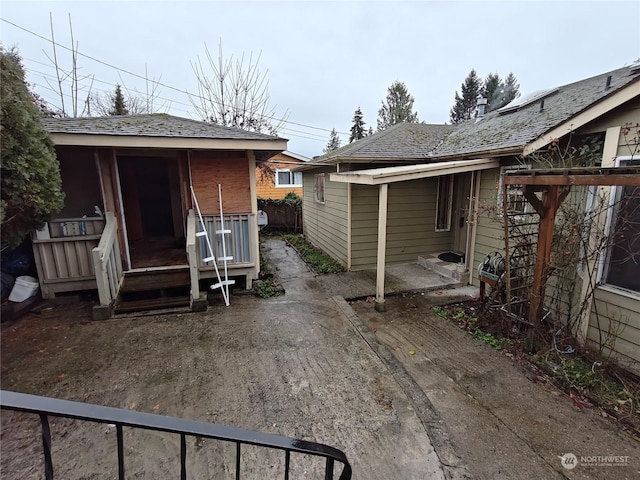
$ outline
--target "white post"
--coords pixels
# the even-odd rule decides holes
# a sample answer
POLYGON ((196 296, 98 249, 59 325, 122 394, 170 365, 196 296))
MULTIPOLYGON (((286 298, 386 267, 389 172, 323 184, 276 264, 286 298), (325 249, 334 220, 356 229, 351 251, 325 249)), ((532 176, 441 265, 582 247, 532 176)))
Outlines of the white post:
POLYGON ((379 204, 378 221, 377 266, 376 294, 375 307, 376 311, 385 311, 384 287, 386 254, 386 238, 387 216, 388 188, 388 184, 384 183, 379 185, 379 204))

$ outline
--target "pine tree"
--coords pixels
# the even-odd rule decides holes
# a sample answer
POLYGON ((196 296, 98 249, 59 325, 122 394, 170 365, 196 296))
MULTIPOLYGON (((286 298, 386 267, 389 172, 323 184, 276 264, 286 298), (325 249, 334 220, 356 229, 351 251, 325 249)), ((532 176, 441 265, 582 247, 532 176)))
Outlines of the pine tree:
POLYGON ((37 98, 29 91, 20 57, 15 50, 6 51, 0 45, 0 126, 0 143, 2 147, 2 154, 0 158, 1 180, 0 218, 1 226, 1 245, 15 247, 33 230, 39 228, 63 207, 64 197, 62 191, 59 164, 56 157, 53 143, 40 121, 41 114, 37 98))
POLYGON ((112 106, 108 114, 113 116, 120 115, 128 115, 129 112, 126 106, 126 102, 124 97, 122 93, 120 85, 116 85, 115 93, 111 96, 112 106))
POLYGON ((351 128, 350 133, 349 143, 360 139, 365 137, 366 133, 364 129, 365 122, 363 120, 363 115, 359 106, 354 113, 353 124, 351 128))
POLYGON ((461 85, 462 96, 460 96, 456 90, 455 97, 455 102, 450 112, 450 120, 453 125, 470 119, 474 117, 476 109, 478 96, 480 95, 482 86, 481 81, 473 68, 461 85))
POLYGON ((386 104, 383 100, 382 105, 378 113, 377 126, 378 131, 384 130, 390 126, 400 123, 419 123, 417 112, 413 112, 414 97, 409 93, 405 84, 399 81, 395 81, 388 89, 388 93, 386 99, 386 104))
POLYGON ((323 151, 325 154, 331 152, 340 148, 341 142, 340 138, 339 138, 335 129, 335 128, 331 131, 329 140, 326 146, 323 151))
POLYGON ((374 134, 373 128, 370 126, 368 131, 366 135, 366 136, 370 136, 374 134))

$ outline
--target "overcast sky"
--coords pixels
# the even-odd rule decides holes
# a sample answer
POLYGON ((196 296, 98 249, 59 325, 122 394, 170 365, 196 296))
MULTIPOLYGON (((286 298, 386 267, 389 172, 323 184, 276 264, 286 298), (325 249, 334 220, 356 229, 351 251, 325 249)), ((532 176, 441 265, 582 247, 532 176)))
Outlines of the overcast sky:
MULTIPOLYGON (((69 13, 79 52, 119 69, 113 68, 81 56, 78 61, 81 75, 94 76, 93 91, 112 90, 117 82, 144 92, 144 81, 124 72, 133 73, 158 79, 164 84, 157 89, 161 111, 188 118, 198 118, 187 95, 176 90, 198 91, 191 63, 205 56, 205 44, 216 53, 220 39, 226 55, 261 54, 259 68, 268 73, 270 97, 278 115, 290 114, 280 135, 290 140, 288 150, 310 157, 321 154, 333 127, 339 132, 345 145, 355 109, 360 105, 367 125, 376 126, 377 113, 391 83, 401 79, 415 99, 414 107, 422 122, 447 123, 455 92, 473 67, 483 79, 491 71, 504 77, 511 71, 518 77, 521 93, 558 86, 629 65, 640 57, 640 1, 577 2, 395 1, 310 2, 302 1, 276 2, 190 2, 148 1, 18 2, 2 0, 0 7, 1 43, 6 47, 17 46, 36 91, 55 106, 61 103, 51 87, 55 87, 55 71, 46 54, 52 56, 50 18, 52 13, 56 42, 70 47, 69 13)), ((60 64, 69 67, 71 53, 58 49, 60 64)), ((88 91, 89 81, 85 79, 80 97, 88 91)))

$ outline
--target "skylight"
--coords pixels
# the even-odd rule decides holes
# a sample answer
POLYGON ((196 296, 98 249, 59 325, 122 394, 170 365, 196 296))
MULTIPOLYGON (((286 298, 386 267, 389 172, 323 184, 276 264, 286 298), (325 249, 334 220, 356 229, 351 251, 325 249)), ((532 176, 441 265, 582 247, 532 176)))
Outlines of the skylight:
POLYGON ((515 99, 505 106, 497 110, 499 114, 505 114, 514 111, 531 104, 552 94, 558 91, 558 88, 553 88, 549 89, 546 89, 535 91, 517 98, 515 99))

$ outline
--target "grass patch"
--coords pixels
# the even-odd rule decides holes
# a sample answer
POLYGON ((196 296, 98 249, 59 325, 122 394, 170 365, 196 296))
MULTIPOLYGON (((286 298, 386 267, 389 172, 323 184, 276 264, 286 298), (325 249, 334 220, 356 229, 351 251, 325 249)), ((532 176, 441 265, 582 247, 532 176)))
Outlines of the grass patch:
POLYGON ((344 271, 344 267, 338 262, 328 256, 318 249, 309 244, 301 235, 285 234, 282 237, 287 243, 297 250, 301 257, 305 262, 315 273, 319 275, 344 271))

